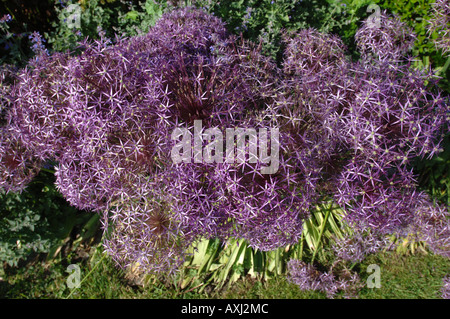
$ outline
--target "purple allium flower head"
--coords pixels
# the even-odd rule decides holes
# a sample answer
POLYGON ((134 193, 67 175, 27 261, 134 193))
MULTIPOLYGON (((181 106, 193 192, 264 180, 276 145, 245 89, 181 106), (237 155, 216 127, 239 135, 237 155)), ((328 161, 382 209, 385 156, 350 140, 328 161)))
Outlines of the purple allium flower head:
POLYGON ((319 280, 320 272, 317 271, 314 266, 305 263, 299 260, 290 260, 288 263, 288 272, 290 276, 289 281, 294 283, 299 286, 300 290, 318 290, 322 287, 319 280))
POLYGON ((14 93, 13 93, 15 82, 18 80, 15 68, 3 65, 0 69, 0 144, 0 188, 8 191, 19 192, 23 190, 32 179, 36 176, 39 171, 41 161, 35 155, 32 149, 28 149, 16 133, 14 126, 16 119, 11 117, 10 111, 14 104, 14 93))
POLYGON ((314 29, 306 29, 298 32, 292 40, 286 37, 287 45, 285 53, 284 68, 284 73, 299 76, 306 76, 315 74, 319 72, 323 74, 332 74, 345 65, 345 46, 340 38, 336 36, 324 34, 314 29))
POLYGON ((169 207, 161 199, 161 195, 157 198, 153 198, 150 196, 142 198, 127 198, 126 200, 117 202, 115 207, 109 211, 110 219, 103 219, 105 229, 112 225, 112 231, 106 235, 104 244, 106 249, 117 263, 124 268, 131 267, 144 270, 147 272, 161 272, 172 271, 178 267, 183 261, 184 253, 192 242, 188 240, 188 236, 183 233, 182 225, 175 222, 171 218, 171 212, 169 207))
POLYGON ((448 207, 441 206, 432 203, 426 194, 420 194, 416 199, 415 219, 411 226, 411 232, 417 234, 419 240, 425 241, 432 252, 450 258, 450 215, 448 207))
POLYGON ((375 234, 368 232, 355 231, 352 235, 347 234, 342 238, 336 240, 333 246, 333 249, 337 257, 340 259, 354 263, 363 261, 367 255, 375 253, 382 249, 388 247, 389 241, 386 236, 375 234))
POLYGON ((389 16, 386 12, 381 12, 378 18, 380 23, 376 25, 371 19, 368 19, 363 22, 363 26, 357 31, 355 38, 358 47, 364 59, 369 59, 373 58, 388 62, 396 62, 403 57, 413 45, 416 37, 413 32, 405 23, 401 22, 399 18, 393 16, 389 16))
MULTIPOLYGON (((409 64, 401 65, 388 59, 376 60, 369 64, 347 61, 344 57, 344 48, 338 39, 323 35, 313 30, 303 30, 303 36, 288 39, 284 69, 285 76, 282 93, 278 95, 275 106, 269 110, 277 119, 277 124, 288 137, 285 141, 291 160, 289 164, 304 182, 299 184, 307 185, 311 191, 299 190, 301 194, 330 194, 345 209, 347 221, 358 225, 362 229, 369 227, 383 232, 393 231, 406 225, 413 220, 413 199, 415 195, 415 177, 406 167, 415 156, 431 156, 440 151, 439 144, 448 124, 448 106, 439 94, 431 94, 424 83, 431 80, 431 74, 411 70, 409 64)), ((388 36, 395 23, 387 23, 383 30, 388 36)), ((404 54, 405 50, 399 50, 398 55, 404 54)), ((314 203, 314 195, 309 198, 314 203)), ((366 34, 372 39, 372 34, 366 34)))
POLYGON ((19 140, 17 140, 15 135, 11 133, 6 127, 0 127, 0 155, 1 153, 0 162, 0 187, 8 192, 10 191, 15 192, 21 192, 27 185, 38 173, 40 169, 41 162, 34 156, 33 152, 24 147, 19 140))
POLYGON ((334 298, 337 292, 343 291, 347 297, 351 297, 352 291, 356 290, 361 286, 359 278, 356 274, 344 275, 337 277, 331 272, 320 272, 312 265, 299 260, 293 259, 289 260, 287 265, 288 277, 288 281, 298 285, 301 290, 315 290, 320 291, 326 294, 328 298, 334 298))

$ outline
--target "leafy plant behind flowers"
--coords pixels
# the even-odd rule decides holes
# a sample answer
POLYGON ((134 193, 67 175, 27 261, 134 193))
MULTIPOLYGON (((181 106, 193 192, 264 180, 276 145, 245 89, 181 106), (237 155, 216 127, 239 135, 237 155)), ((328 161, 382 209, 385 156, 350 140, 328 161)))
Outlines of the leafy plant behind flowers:
POLYGON ((67 0, 57 2, 54 7, 57 14, 57 18, 53 23, 54 30, 46 33, 45 35, 51 49, 59 52, 67 50, 73 50, 77 48, 78 42, 87 37, 91 39, 98 39, 103 32, 109 37, 113 38, 115 34, 131 36, 148 32, 149 27, 153 26, 166 8, 166 2, 162 1, 147 0, 143 2, 137 1, 125 1, 121 0, 107 1, 92 0, 88 1, 75 1, 67 0))
MULTIPOLYGON (((0 262, 11 267, 17 266, 22 262, 28 261, 39 254, 46 254, 48 261, 56 256, 78 228, 89 220, 95 221, 91 213, 78 211, 68 204, 54 186, 54 176, 47 172, 41 172, 29 185, 25 191, 20 194, 11 192, 7 193, 0 192, 0 262)), ((90 229, 90 233, 81 230, 78 242, 86 243, 88 239, 91 240, 95 234, 95 224, 94 229, 90 229)))

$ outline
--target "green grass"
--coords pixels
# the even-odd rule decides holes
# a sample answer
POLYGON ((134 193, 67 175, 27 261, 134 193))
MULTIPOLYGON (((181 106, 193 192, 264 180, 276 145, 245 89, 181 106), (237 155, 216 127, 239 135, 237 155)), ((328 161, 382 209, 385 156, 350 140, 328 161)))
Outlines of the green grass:
POLYGON ((381 272, 381 288, 377 289, 373 289, 363 288, 359 293, 360 298, 371 299, 432 299, 441 298, 440 291, 442 284, 442 278, 450 273, 450 264, 449 260, 441 256, 428 254, 419 254, 411 256, 403 255, 399 255, 395 253, 384 253, 370 256, 365 260, 360 272, 364 273, 368 265, 372 263, 379 265, 381 272))
MULTIPOLYGON (((88 256, 80 258, 74 254, 58 260, 47 262, 38 259, 32 260, 18 268, 6 268, 0 274, 0 298, 45 298, 122 299, 195 299, 211 298, 230 299, 322 299, 326 298, 325 294, 314 291, 302 291, 295 285, 288 282, 284 276, 279 276, 263 281, 248 277, 239 280, 220 289, 213 286, 208 286, 202 290, 190 288, 181 289, 178 282, 166 277, 154 278, 144 285, 136 284, 136 280, 128 273, 116 268, 113 263, 108 257, 102 258, 102 251, 100 247, 91 249, 88 256), (71 261, 76 261, 80 268, 82 282, 80 288, 71 291, 66 284, 69 274, 66 270, 68 265, 71 261)), ((405 255, 392 252, 385 252, 370 256, 354 269, 359 272, 362 281, 366 282, 369 273, 366 272, 368 265, 373 264, 380 266, 381 274, 381 288, 362 288, 359 292, 358 298, 365 299, 429 299, 440 298, 440 291, 443 277, 450 273, 450 264, 448 259, 430 253, 426 254, 405 255)))

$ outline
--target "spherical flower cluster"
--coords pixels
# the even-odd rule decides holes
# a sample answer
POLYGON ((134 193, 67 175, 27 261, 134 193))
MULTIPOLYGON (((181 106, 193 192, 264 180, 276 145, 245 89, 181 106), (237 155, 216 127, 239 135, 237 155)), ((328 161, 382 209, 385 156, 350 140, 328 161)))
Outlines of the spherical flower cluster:
POLYGON ((40 169, 41 161, 35 156, 33 152, 26 147, 12 129, 9 112, 13 103, 13 95, 11 91, 17 78, 13 67, 3 65, 0 69, 0 155, 0 188, 8 191, 19 192, 36 176, 40 169))
MULTIPOLYGON (((289 163, 309 191, 301 190, 301 194, 326 194, 334 197, 337 203, 346 210, 347 221, 362 229, 370 228, 385 232, 394 231, 410 223, 414 215, 413 200, 416 196, 415 179, 407 164, 416 156, 432 156, 440 151, 440 141, 448 130, 449 110, 447 102, 439 93, 432 93, 427 88, 427 83, 433 83, 432 75, 412 69, 408 63, 382 59, 367 63, 371 57, 364 56, 360 62, 345 61, 339 42, 333 36, 321 34, 312 29, 302 32, 303 37, 293 37, 287 45, 285 70, 288 74, 283 81, 283 89, 271 111, 277 118, 276 123, 289 138, 285 139, 290 158, 289 163), (299 52, 315 53, 320 52, 325 54, 315 57, 318 64, 305 63, 299 52), (314 52, 310 49, 318 44, 322 44, 314 52), (317 71, 317 65, 324 67, 317 71)), ((385 28, 399 27, 393 18, 384 17, 387 21, 385 28)), ((387 49, 375 42, 370 46, 383 52, 387 49)), ((359 30, 363 33, 369 28, 366 24, 359 30)), ((385 36, 397 31, 389 29, 385 36)), ((401 47, 397 52, 405 53, 401 47)))
POLYGON ((169 273, 175 270, 184 260, 184 253, 192 243, 193 238, 184 232, 185 228, 183 224, 176 221, 172 217, 171 206, 161 200, 161 193, 156 193, 156 187, 148 188, 144 181, 138 186, 144 189, 151 189, 151 192, 137 198, 127 198, 116 202, 109 212, 109 218, 103 218, 103 227, 107 230, 111 227, 112 231, 105 239, 104 243, 106 250, 119 265, 156 272, 164 272, 169 273))
POLYGON ((346 297, 351 297, 352 291, 361 286, 360 277, 355 273, 350 273, 345 276, 342 276, 338 278, 331 272, 320 272, 312 265, 299 260, 292 259, 287 263, 288 277, 288 281, 297 285, 301 290, 308 291, 313 290, 322 292, 326 294, 328 298, 334 298, 337 293, 343 291, 346 297))
POLYGON ((430 250, 437 254, 450 258, 450 213, 447 207, 437 205, 433 205, 431 201, 426 196, 422 195, 416 199, 416 209, 417 213, 414 221, 411 225, 411 232, 417 234, 418 240, 421 240, 427 243, 430 250))
POLYGON ((392 61, 398 61, 404 57, 408 50, 412 48, 416 37, 413 32, 413 31, 397 18, 389 16, 386 12, 381 12, 376 17, 364 20, 362 27, 356 32, 355 39, 359 50, 362 56, 366 59, 374 58, 378 60, 387 62, 392 61))
POLYGON ((285 51, 284 69, 284 73, 306 78, 309 76, 313 76, 318 73, 325 74, 332 74, 345 66, 346 61, 345 54, 345 46, 340 38, 334 35, 325 35, 314 29, 304 29, 295 34, 291 39, 286 35, 285 40, 287 44, 285 51))
POLYGON ((333 250, 337 258, 344 261, 348 261, 354 263, 360 262, 365 259, 366 256, 377 252, 384 248, 388 247, 389 243, 388 239, 384 236, 378 236, 372 233, 368 232, 363 233, 358 231, 353 234, 345 234, 343 238, 337 239, 333 245, 333 250))

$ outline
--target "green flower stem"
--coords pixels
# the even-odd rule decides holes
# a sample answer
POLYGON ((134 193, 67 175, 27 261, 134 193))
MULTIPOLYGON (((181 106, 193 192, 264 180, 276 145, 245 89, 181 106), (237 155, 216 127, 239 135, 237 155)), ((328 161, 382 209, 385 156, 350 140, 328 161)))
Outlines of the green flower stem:
POLYGON ((450 64, 450 54, 449 57, 448 57, 446 62, 442 69, 441 69, 439 73, 445 73, 447 70, 450 64))
POLYGON ((304 234, 304 230, 303 230, 301 235, 300 246, 299 253, 299 257, 298 255, 299 260, 302 260, 303 252, 303 248, 304 234))
POLYGON ((316 250, 315 248, 312 258, 311 263, 312 265, 314 261, 317 253, 320 247, 321 242, 326 225, 327 222, 332 209, 332 205, 331 203, 329 209, 327 209, 323 224, 321 228, 317 245, 316 250))
POLYGON ((349 270, 352 270, 358 263, 359 262, 356 262, 352 263, 352 264, 349 268, 349 270))
MULTIPOLYGON (((102 257, 101 258, 94 266, 86 276, 82 279, 80 283, 80 288, 81 286, 81 285, 91 274, 104 259, 107 255, 107 253, 103 253, 102 257)), ((76 289, 72 289, 70 293, 66 298, 67 299, 69 299, 73 293, 76 289)))
POLYGON ((48 169, 44 168, 40 168, 41 171, 47 172, 53 174, 55 174, 55 171, 53 170, 48 169))

